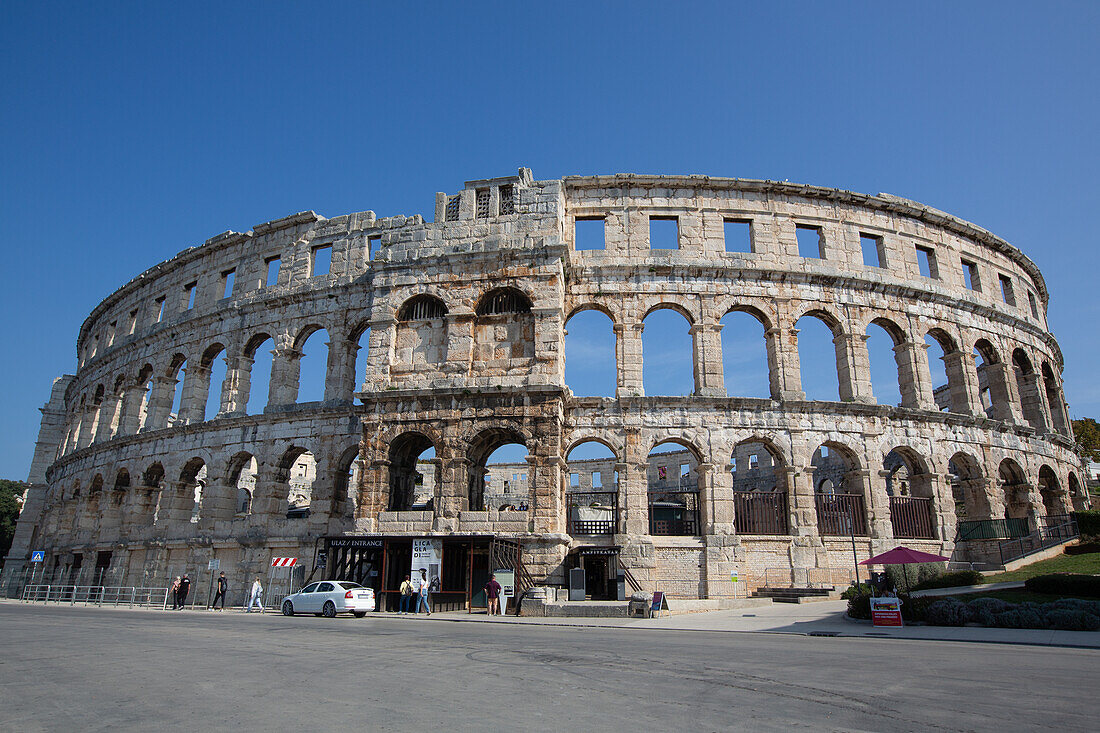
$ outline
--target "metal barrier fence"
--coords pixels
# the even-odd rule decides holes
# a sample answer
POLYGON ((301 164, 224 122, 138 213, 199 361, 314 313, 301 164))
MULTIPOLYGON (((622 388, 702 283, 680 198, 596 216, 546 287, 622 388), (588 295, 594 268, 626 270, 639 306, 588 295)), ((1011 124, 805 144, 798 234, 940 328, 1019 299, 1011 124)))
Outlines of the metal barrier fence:
POLYGON ((1041 527, 1036 531, 1024 537, 1000 543, 999 547, 1002 565, 1077 537, 1079 533, 1076 521, 1070 517, 1069 522, 1047 527, 1041 527))
POLYGON ((960 521, 957 526, 956 543, 971 540, 1006 539, 1013 539, 1025 536, 1030 532, 1027 518, 1010 518, 1008 519, 993 519, 960 521))
POLYGON ((27 602, 67 604, 73 605, 77 603, 98 605, 155 607, 166 608, 168 603, 169 588, 114 587, 63 585, 28 585, 23 588, 20 600, 27 602))

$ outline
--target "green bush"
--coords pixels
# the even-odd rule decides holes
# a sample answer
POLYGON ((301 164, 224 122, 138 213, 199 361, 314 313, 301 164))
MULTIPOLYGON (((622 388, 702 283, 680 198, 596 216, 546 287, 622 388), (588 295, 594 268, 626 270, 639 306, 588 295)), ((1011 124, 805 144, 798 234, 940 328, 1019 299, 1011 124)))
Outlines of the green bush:
POLYGON ((870 594, 858 594, 851 596, 848 600, 848 607, 847 614, 850 618, 867 620, 871 618, 870 605, 870 594))
POLYGON ((964 570, 962 571, 950 572, 921 582, 913 586, 911 590, 921 590, 976 585, 980 584, 983 579, 982 573, 972 570, 964 570))
POLYGON ((971 600, 969 604, 972 620, 982 625, 987 627, 995 625, 994 619, 997 614, 1011 609, 1015 605, 1001 599, 990 597, 985 597, 971 600))
POLYGON ((1077 511, 1072 513, 1077 522, 1078 530, 1081 535, 1100 535, 1100 510, 1092 510, 1088 511, 1077 511))
POLYGON ((1072 598, 1062 598, 1045 605, 1046 608, 1053 608, 1076 611, 1081 611, 1095 615, 1100 617, 1100 601, 1078 599, 1072 598))
POLYGON ((841 599, 846 600, 850 600, 853 596, 860 595, 870 595, 872 592, 872 587, 866 583, 862 583, 858 586, 852 585, 843 591, 841 595, 841 599))
POLYGON ((917 563, 904 565, 892 565, 886 566, 886 572, 896 588, 901 589, 913 589, 920 584, 943 575, 945 571, 943 563, 917 563))
POLYGON ((1036 576, 1025 580, 1025 589, 1032 592, 1054 595, 1075 596, 1090 598, 1100 598, 1100 576, 1064 573, 1053 574, 1036 576))
POLYGON ((1056 609, 1044 609, 1044 617, 1045 627, 1051 629, 1078 631, 1093 631, 1100 630, 1100 617, 1084 611, 1054 608, 1056 609))
POLYGON ((1020 604, 1016 607, 1002 612, 994 616, 994 626, 1002 628, 1031 629, 1039 629, 1045 627, 1044 621, 1037 610, 1026 606, 1035 604, 1020 604))
POLYGON ((932 602, 924 611, 924 620, 930 624, 944 626, 963 626, 971 620, 971 610, 967 604, 954 598, 948 598, 932 602))
MULTIPOLYGON (((897 594, 900 600, 903 620, 910 622, 923 620, 925 609, 931 602, 938 599, 912 598, 904 594, 897 594)), ((854 595, 848 599, 848 616, 852 618, 867 620, 871 618, 870 603, 870 594, 854 595)))

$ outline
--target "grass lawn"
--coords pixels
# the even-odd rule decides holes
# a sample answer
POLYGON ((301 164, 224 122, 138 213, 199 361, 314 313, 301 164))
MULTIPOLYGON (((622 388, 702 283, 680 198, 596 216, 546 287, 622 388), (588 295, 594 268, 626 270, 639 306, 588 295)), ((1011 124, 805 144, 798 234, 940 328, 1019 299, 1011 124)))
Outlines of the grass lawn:
POLYGON ((1090 553, 1079 555, 1062 555, 1025 566, 1019 569, 985 577, 983 583, 992 583, 1022 581, 1035 576, 1056 573, 1075 573, 1093 575, 1100 574, 1100 553, 1090 553))

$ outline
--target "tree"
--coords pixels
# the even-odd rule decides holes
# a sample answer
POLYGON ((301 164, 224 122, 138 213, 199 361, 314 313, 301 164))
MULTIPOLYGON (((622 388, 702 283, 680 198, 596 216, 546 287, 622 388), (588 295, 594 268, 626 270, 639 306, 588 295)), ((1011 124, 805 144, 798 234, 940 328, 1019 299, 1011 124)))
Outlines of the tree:
POLYGON ((1100 426, 1094 418, 1085 418, 1071 421, 1075 438, 1082 448, 1082 453, 1089 461, 1100 462, 1100 426))
POLYGON ((14 536, 16 523, 20 512, 20 501, 16 498, 22 496, 26 486, 20 482, 0 478, 0 561, 9 552, 14 536))

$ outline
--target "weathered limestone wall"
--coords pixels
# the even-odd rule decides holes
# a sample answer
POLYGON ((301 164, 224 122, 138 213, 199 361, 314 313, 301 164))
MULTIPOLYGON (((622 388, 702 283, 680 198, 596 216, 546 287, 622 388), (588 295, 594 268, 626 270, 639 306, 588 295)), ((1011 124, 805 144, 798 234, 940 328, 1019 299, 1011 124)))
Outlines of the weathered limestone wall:
POLYGON ((311 556, 318 537, 345 532, 430 535, 487 534, 524 541, 527 565, 539 580, 564 583, 567 555, 582 546, 611 545, 639 583, 677 595, 721 597, 741 592, 729 577, 760 584, 777 573, 796 585, 845 579, 852 552, 818 517, 822 480, 863 507, 866 535, 855 538, 859 557, 899 543, 894 469, 904 468, 909 497, 927 509, 928 534, 904 541, 950 554, 959 520, 1021 515, 1031 522, 1088 503, 1068 488, 1082 485, 1061 384, 1062 355, 1045 322, 1048 290, 1036 266, 1015 248, 985 230, 911 201, 784 183, 698 177, 600 176, 537 181, 523 168, 514 176, 469 182, 458 194, 436 194, 434 223, 417 215, 380 218, 368 211, 329 219, 307 212, 214 238, 146 271, 103 301, 85 321, 77 341, 78 373, 60 379, 46 408, 31 475, 32 489, 9 562, 24 563, 33 541, 56 570, 107 562, 119 582, 156 582, 216 557, 237 577, 264 572, 271 555, 311 556), (564 381, 565 323, 587 308, 602 311, 612 320, 618 366, 615 398, 575 396, 564 381), (683 398, 643 394, 641 339, 648 313, 671 308, 687 319, 693 344, 694 393, 683 398), (726 395, 720 319, 733 310, 756 317, 768 354, 770 400, 726 395), (570 449, 589 439, 605 444, 615 457, 599 465, 604 488, 618 494, 611 525, 603 535, 570 533, 570 449), (804 315, 821 319, 833 332, 840 402, 806 401, 801 384, 797 323, 804 315), (902 405, 877 405, 871 390, 867 332, 881 325, 894 340, 902 405), (522 497, 485 463, 495 449, 515 441, 528 449, 522 497), (299 403, 301 357, 319 348, 327 354, 323 400, 299 403), (273 352, 267 406, 261 415, 246 415, 259 348, 273 352), (773 526, 736 514, 746 491, 775 493, 773 526), (604 249, 576 250, 573 227, 579 218, 603 220, 604 249), (287 517, 291 497, 302 505, 305 489, 295 470, 307 450, 315 458, 307 517, 287 517), (677 220, 677 249, 650 249, 652 217, 677 220), (949 385, 934 393, 925 337, 942 346, 949 385), (727 252, 725 222, 748 222, 752 251, 727 252), (663 481, 650 450, 671 440, 686 452, 669 460, 663 481), (799 256, 798 228, 817 231, 817 257, 799 256), (432 447, 431 476, 416 488, 417 457, 432 447), (861 238, 874 244, 876 266, 864 264, 861 238), (216 359, 227 366, 223 384, 210 384, 216 359), (932 259, 930 276, 921 275, 918 248, 932 259), (1002 278, 1012 286, 1012 299, 1002 297, 1002 278), (220 407, 206 414, 211 393, 220 407), (825 445, 829 461, 813 458, 825 445))

